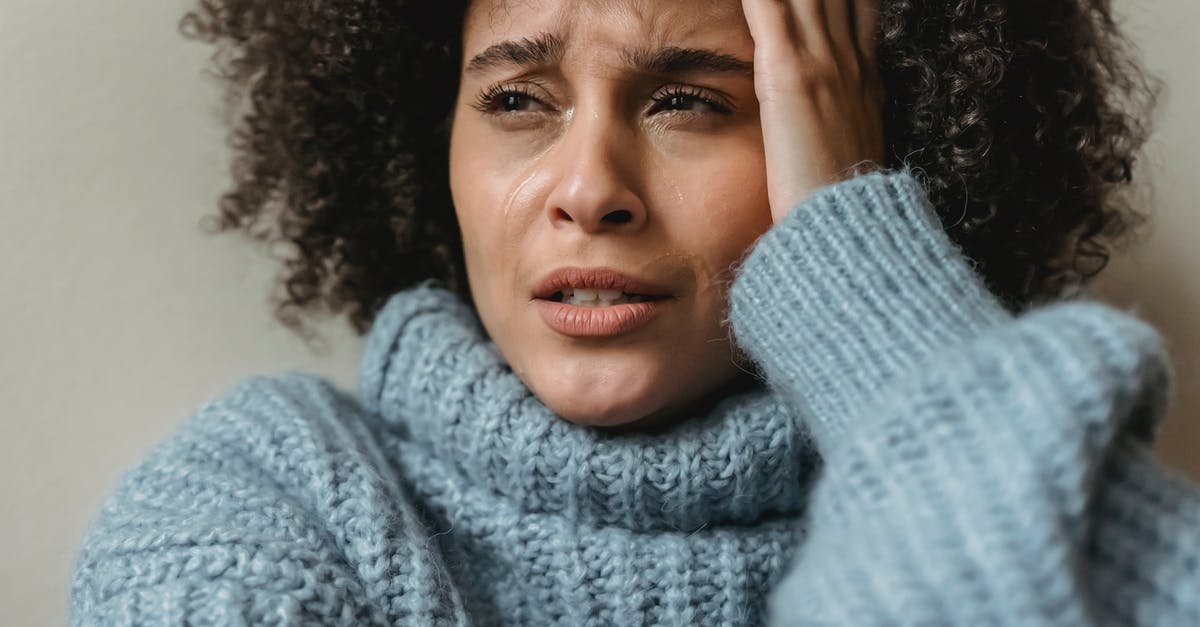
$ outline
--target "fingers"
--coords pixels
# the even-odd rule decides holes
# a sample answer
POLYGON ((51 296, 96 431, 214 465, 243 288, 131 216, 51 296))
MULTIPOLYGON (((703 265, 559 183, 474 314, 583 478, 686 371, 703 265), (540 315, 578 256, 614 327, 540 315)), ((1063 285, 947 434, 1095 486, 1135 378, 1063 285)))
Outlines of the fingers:
POLYGON ((852 81, 864 80, 871 93, 881 97, 877 64, 878 52, 879 0, 741 0, 755 49, 756 77, 756 91, 760 96, 777 97, 776 91, 789 88, 796 81, 815 72, 827 71, 836 73, 852 81))
POLYGON ((793 45, 792 18, 786 2, 779 0, 743 0, 742 5, 756 50, 756 58, 762 54, 769 56, 785 50, 787 46, 793 45))
MULTIPOLYGON (((856 30, 855 13, 859 4, 877 6, 878 0, 743 0, 742 4, 756 49, 766 49, 770 56, 787 51, 805 53, 812 58, 835 60, 842 66, 841 60, 829 57, 863 58, 856 51, 857 44, 865 35, 856 30)), ((871 23, 862 25, 867 36, 873 38, 876 16, 871 12, 871 23)))
POLYGON ((856 32, 857 47, 865 65, 869 67, 875 67, 878 61, 878 35, 880 7, 880 0, 845 0, 849 3, 852 3, 854 27, 856 32))
POLYGON ((834 49, 841 55, 849 55, 853 60, 855 53, 856 37, 852 20, 852 0, 823 0, 825 7, 824 11, 827 17, 828 33, 834 49))
POLYGON ((794 22, 796 32, 800 33, 801 39, 800 44, 812 54, 820 59, 827 56, 833 49, 830 39, 830 27, 826 10, 826 4, 831 0, 786 0, 781 4, 791 4, 791 18, 794 22))

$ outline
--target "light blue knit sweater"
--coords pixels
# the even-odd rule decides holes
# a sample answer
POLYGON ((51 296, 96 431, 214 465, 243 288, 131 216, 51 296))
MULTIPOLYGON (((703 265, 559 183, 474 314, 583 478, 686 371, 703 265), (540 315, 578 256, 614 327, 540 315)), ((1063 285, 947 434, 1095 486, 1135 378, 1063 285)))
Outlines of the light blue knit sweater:
POLYGON ((820 190, 758 241, 732 283, 730 317, 739 344, 764 372, 768 384, 735 393, 714 408, 665 433, 616 435, 573 425, 551 414, 510 371, 465 304, 430 283, 395 295, 370 331, 357 400, 308 375, 251 379, 203 408, 125 477, 83 542, 71 588, 73 624, 290 624, 733 625, 761 623, 831 625, 1200 625, 1200 489, 1154 462, 1148 446, 1167 405, 1170 373, 1161 337, 1130 314, 1091 301, 1062 302, 1013 317, 1002 309, 943 231, 919 183, 907 172, 867 174, 820 190))

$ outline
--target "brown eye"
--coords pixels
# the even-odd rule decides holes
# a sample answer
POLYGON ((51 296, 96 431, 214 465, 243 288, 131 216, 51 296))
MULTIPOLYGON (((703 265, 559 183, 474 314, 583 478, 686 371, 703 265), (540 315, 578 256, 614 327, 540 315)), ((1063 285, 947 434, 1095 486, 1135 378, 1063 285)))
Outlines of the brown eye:
POLYGON ((662 111, 694 111, 698 107, 709 110, 714 113, 725 114, 730 113, 732 109, 727 105, 701 91, 688 88, 676 87, 664 91, 654 98, 655 104, 650 113, 656 113, 662 111))
POLYGON ((494 86, 479 94, 474 107, 484 113, 493 114, 531 112, 546 108, 543 102, 525 89, 514 86, 494 86))
POLYGON ((526 97, 520 94, 514 93, 507 93, 499 98, 499 108, 504 111, 516 111, 522 109, 522 105, 526 97))

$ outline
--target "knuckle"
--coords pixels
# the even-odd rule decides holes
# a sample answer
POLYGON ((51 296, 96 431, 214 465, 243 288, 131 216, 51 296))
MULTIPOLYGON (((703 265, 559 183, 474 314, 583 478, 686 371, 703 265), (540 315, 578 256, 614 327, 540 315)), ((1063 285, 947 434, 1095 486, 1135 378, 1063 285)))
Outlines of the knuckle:
POLYGON ((756 47, 755 62, 763 65, 768 68, 777 69, 782 69, 792 66, 802 66, 805 62, 804 53, 795 46, 776 43, 768 43, 756 47))

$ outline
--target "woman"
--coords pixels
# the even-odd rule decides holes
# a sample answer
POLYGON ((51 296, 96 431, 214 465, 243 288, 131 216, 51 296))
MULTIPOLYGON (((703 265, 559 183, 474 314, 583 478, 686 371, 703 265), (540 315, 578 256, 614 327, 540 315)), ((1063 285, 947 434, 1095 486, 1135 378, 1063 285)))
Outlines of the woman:
POLYGON ((1138 220, 1117 195, 1146 131, 1115 105, 1146 93, 1102 2, 944 4, 855 0, 659 0, 478 0, 456 10, 399 2, 284 3, 206 0, 187 23, 194 35, 227 43, 219 65, 250 106, 235 136, 238 184, 222 203, 224 226, 295 245, 280 313, 293 326, 306 309, 344 310, 369 336, 357 400, 306 374, 251 379, 203 409, 125 478, 84 543, 72 588, 75 623, 561 624, 1200 624, 1200 490, 1155 463, 1148 449, 1166 405, 1170 374, 1160 336, 1133 316, 1070 294, 1107 259, 1108 244, 1138 220))

